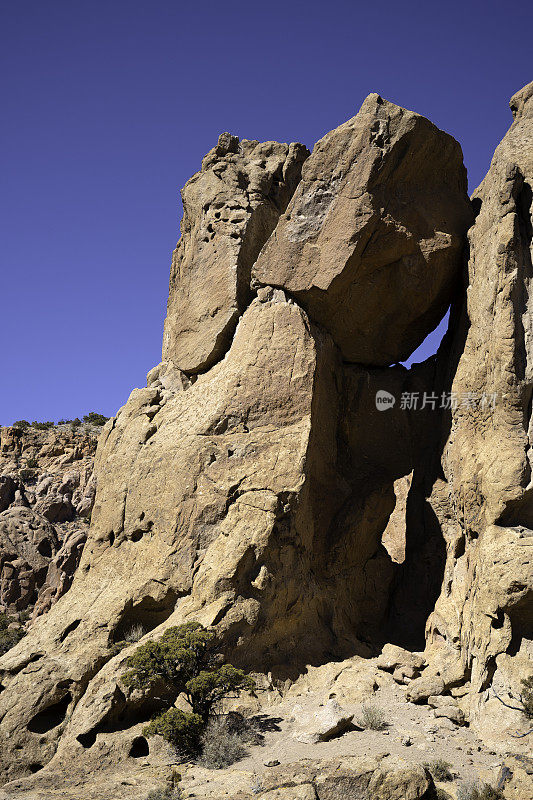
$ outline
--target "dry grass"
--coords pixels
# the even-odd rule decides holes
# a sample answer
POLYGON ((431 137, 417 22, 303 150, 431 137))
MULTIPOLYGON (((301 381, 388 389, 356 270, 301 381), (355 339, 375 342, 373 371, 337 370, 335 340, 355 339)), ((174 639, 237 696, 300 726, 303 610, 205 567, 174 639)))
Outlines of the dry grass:
POLYGON ((424 767, 428 769, 434 779, 440 781, 451 781, 455 778, 450 770, 451 764, 441 759, 436 759, 432 761, 424 763, 424 767))
POLYGON ((243 735, 230 728, 225 718, 214 718, 208 724, 201 740, 201 756, 198 763, 203 766, 210 769, 220 769, 230 766, 245 757, 248 753, 243 740, 243 735))
POLYGON ((356 722, 359 726, 365 729, 377 731, 383 731, 387 726, 386 718, 382 709, 377 706, 367 704, 363 704, 360 719, 356 722))

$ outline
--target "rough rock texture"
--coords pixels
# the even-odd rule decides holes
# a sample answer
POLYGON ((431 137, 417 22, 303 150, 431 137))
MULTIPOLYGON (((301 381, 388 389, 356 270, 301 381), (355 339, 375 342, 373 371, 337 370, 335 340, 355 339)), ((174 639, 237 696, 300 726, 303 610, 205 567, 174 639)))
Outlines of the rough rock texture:
POLYGON ((63 424, 48 430, 29 428, 4 427, 0 432, 0 608, 10 612, 30 610, 35 617, 47 610, 70 586, 87 537, 89 519, 95 496, 93 465, 98 429, 91 425, 83 424, 75 429, 63 424))
POLYGON ((313 715, 308 717, 302 716, 297 707, 293 712, 298 718, 298 729, 294 731, 293 736, 296 740, 306 743, 314 743, 327 740, 341 734, 350 728, 354 714, 348 714, 334 699, 330 699, 327 703, 316 711, 313 715))
POLYGON ((364 102, 358 114, 319 141, 303 168, 301 181, 287 209, 252 270, 256 280, 288 291, 315 321, 329 331, 347 361, 383 366, 406 359, 438 322, 451 301, 463 248, 463 235, 473 216, 466 194, 466 173, 459 144, 424 118, 371 94, 364 102))
POLYGON ((186 374, 203 372, 221 358, 230 344, 238 319, 250 301, 250 272, 260 250, 276 225, 280 214, 285 210, 299 180, 302 164, 308 154, 307 148, 297 142, 289 145, 272 142, 261 143, 238 138, 225 133, 220 136, 218 143, 203 160, 201 170, 188 181, 181 193, 184 211, 181 227, 182 236, 173 255, 167 315, 164 334, 163 360, 171 362, 186 374))
POLYGON ((370 797, 374 800, 434 800, 436 796, 434 783, 428 771, 420 767, 389 770, 380 768, 378 760, 346 757, 342 759, 334 759, 326 761, 307 760, 274 768, 263 774, 259 780, 260 790, 253 792, 239 792, 231 797, 230 800, 251 800, 255 797, 273 800, 359 800, 363 797, 370 797))
POLYGON ((445 419, 441 461, 442 471, 428 494, 446 543, 447 555, 442 591, 428 623, 427 642, 428 659, 438 666, 447 684, 471 680, 470 719, 490 739, 508 741, 510 733, 527 730, 527 720, 517 712, 505 709, 493 695, 493 689, 509 702, 508 692, 519 693, 521 679, 533 671, 533 489, 531 464, 533 368, 533 314, 531 305, 532 253, 533 117, 533 83, 511 98, 515 121, 494 154, 489 172, 473 196, 478 215, 469 235, 470 249, 466 301, 458 320, 450 355, 441 354, 448 362, 446 379, 458 402, 445 419))
MULTIPOLYGON (((472 215, 458 143, 421 118, 371 95, 357 116, 316 145, 285 215, 275 224, 297 181, 303 149, 222 138, 186 191, 183 235, 173 267, 163 359, 103 430, 95 463, 97 491, 89 539, 71 589, 0 662, 0 767, 3 781, 23 776, 26 789, 42 786, 75 764, 88 775, 102 759, 110 764, 125 757, 159 700, 149 695, 129 694, 119 680, 130 648, 117 648, 133 625, 142 624, 147 638, 189 618, 215 627, 226 655, 237 665, 272 673, 274 679, 293 679, 307 670, 308 683, 333 673, 346 673, 346 696, 360 692, 358 670, 342 662, 352 656, 381 653, 384 679, 418 703, 443 695, 444 725, 470 721, 484 730, 484 714, 504 709, 488 694, 491 684, 514 689, 530 665, 531 601, 529 420, 531 395, 528 292, 531 269, 531 101, 525 89, 514 100, 516 119, 478 193, 483 202, 471 234, 467 306, 461 313, 461 256, 472 215), (454 295, 451 333, 437 356, 410 369, 388 365, 408 354, 437 322, 454 295), (474 411, 466 402, 449 411, 439 409, 440 391, 502 393, 505 401, 474 411), (381 392, 395 399, 385 411, 375 403, 381 392), (414 394, 422 401, 415 407, 403 401, 414 394)), ((409 789, 400 779, 376 778, 372 767, 372 798, 433 798, 434 788, 422 769, 409 789)), ((334 789, 307 775, 297 785, 312 785, 319 798, 350 797, 354 776, 334 789)), ((52 502, 60 489, 35 509, 56 527, 63 512, 52 502)), ((3 481, 0 497, 12 497, 13 484, 3 481)))

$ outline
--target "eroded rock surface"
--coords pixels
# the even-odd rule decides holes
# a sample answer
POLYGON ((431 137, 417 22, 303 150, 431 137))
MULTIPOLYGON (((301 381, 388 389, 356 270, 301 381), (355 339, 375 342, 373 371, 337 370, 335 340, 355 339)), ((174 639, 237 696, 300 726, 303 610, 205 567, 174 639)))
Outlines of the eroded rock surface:
POLYGON ((87 537, 89 520, 95 496, 93 465, 98 429, 91 425, 83 424, 77 427, 62 425, 49 429, 6 427, 1 429, 0 454, 0 608, 9 612, 31 612, 35 617, 47 610, 70 586, 87 537))
POLYGON ((272 142, 261 143, 244 139, 225 133, 220 136, 218 143, 203 160, 201 170, 188 181, 181 193, 184 213, 181 225, 181 238, 173 255, 168 305, 163 344, 163 359, 171 362, 186 374, 204 372, 223 356, 230 344, 238 319, 250 301, 250 279, 251 267, 287 205, 299 180, 302 164, 308 154, 307 148, 297 142, 289 145, 272 142))
POLYGON ((458 401, 445 420, 441 478, 434 483, 430 499, 448 548, 443 587, 428 625, 428 653, 451 686, 461 678, 471 681, 471 718, 488 739, 508 740, 511 733, 528 729, 526 719, 516 711, 506 710, 493 694, 493 688, 508 702, 508 692, 518 695, 522 678, 533 672, 533 492, 531 469, 533 366, 531 288, 532 273, 533 87, 531 83, 510 100, 516 120, 495 152, 489 172, 473 196, 478 215, 469 235, 470 253, 466 299, 448 358, 448 385, 458 401))

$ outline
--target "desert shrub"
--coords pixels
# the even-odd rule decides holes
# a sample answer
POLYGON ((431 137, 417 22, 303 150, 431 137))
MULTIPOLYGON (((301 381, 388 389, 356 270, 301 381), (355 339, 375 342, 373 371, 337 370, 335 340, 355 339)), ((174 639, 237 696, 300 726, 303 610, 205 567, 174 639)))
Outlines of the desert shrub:
POLYGON ((487 783, 481 784, 476 784, 468 783, 458 787, 457 796, 457 800, 505 800, 503 793, 487 783))
POLYGON ((145 736, 158 733, 181 750, 193 753, 198 749, 200 733, 207 723, 213 707, 222 699, 235 691, 255 688, 252 678, 230 664, 220 663, 220 658, 216 651, 213 632, 206 629, 198 623, 193 622, 168 629, 158 641, 150 641, 140 645, 127 660, 128 671, 122 675, 123 684, 132 689, 148 690, 158 683, 165 685, 169 699, 183 692, 193 712, 188 714, 173 707, 171 699, 167 702, 168 708, 151 722, 145 730, 145 736))
POLYGON ((24 429, 30 427, 30 422, 26 420, 22 419, 24 420, 18 420, 13 423, 13 427, 24 429))
POLYGON ((26 459, 26 468, 31 469, 29 470, 37 469, 39 465, 36 457, 32 456, 26 459))
POLYGON ((241 713, 234 711, 230 711, 222 717, 217 718, 223 720, 226 728, 229 732, 237 735, 243 743, 251 745, 260 745, 264 740, 264 736, 260 731, 254 721, 246 718, 241 713))
POLYGON ((158 789, 150 791, 148 795, 146 796, 146 800, 181 800, 182 796, 182 791, 178 788, 173 789, 171 788, 167 788, 163 789, 158 789))
POLYGON ((451 764, 441 759, 436 759, 432 761, 424 763, 424 767, 428 769, 434 779, 440 781, 453 781, 453 775, 450 770, 451 764))
POLYGON ((31 426, 32 427, 38 430, 45 430, 50 429, 54 427, 54 422, 52 421, 46 421, 40 422, 36 421, 32 421, 31 426))
POLYGON ((361 713, 361 717, 358 721, 359 726, 363 728, 378 731, 384 730, 387 726, 386 719, 383 710, 376 706, 367 704, 363 704, 361 713))
POLYGON ((179 753, 185 756, 194 755, 200 751, 200 743, 203 726, 203 719, 197 714, 183 711, 176 708, 171 708, 153 719, 142 731, 145 736, 159 735, 176 747, 179 753))
POLYGON ((88 414, 83 416, 83 422, 88 423, 95 425, 102 426, 106 423, 109 418, 103 415, 96 412, 89 412, 88 414))
POLYGON ((141 623, 137 623, 130 628, 126 633, 124 637, 124 641, 128 643, 136 643, 144 636, 145 632, 143 625, 141 623))
POLYGON ((201 742, 201 756, 198 762, 203 766, 213 770, 227 767, 245 757, 248 752, 244 744, 242 736, 231 729, 226 719, 222 717, 213 719, 209 721, 202 735, 201 742))
POLYGON ((436 800, 453 800, 452 796, 447 792, 438 786, 436 789, 436 800))
POLYGON ((71 421, 71 428, 73 432, 81 425, 81 420, 78 418, 76 418, 71 421))
POLYGON ((18 628, 10 628, 9 625, 16 621, 4 613, 0 613, 0 655, 4 654, 22 639, 24 635, 24 631, 22 627, 18 628))

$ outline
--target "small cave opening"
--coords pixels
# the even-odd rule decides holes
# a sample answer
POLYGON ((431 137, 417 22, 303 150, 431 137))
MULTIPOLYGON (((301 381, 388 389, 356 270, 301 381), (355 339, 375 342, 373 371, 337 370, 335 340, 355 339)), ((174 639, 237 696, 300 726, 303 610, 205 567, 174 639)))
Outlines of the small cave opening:
POLYGON ((513 657, 521 650, 524 643, 528 644, 533 641, 533 592, 530 591, 525 593, 517 603, 511 607, 506 609, 511 625, 512 637, 506 652, 513 657))
POLYGON ((478 217, 482 207, 482 202, 481 198, 476 197, 471 200, 473 214, 474 212, 474 218, 478 217))
POLYGON ((32 774, 36 773, 41 770, 43 769, 43 765, 39 763, 33 763, 29 765, 29 769, 32 774))
POLYGON ((63 642, 67 638, 70 633, 77 629, 81 622, 81 619, 75 620, 66 627, 60 636, 58 641, 63 642))
POLYGON ((98 729, 94 728, 84 734, 80 734, 76 737, 78 742, 85 748, 88 749, 92 747, 96 743, 97 730, 98 729))
POLYGON ((51 544, 48 539, 43 539, 38 545, 37 549, 40 555, 46 558, 51 558, 53 553, 51 544))
POLYGON ((133 758, 140 758, 145 757, 149 755, 149 745, 147 739, 143 736, 137 736, 133 741, 129 752, 129 756, 133 758))
POLYGON ((47 707, 36 714, 27 724, 27 729, 33 733, 44 734, 60 725, 65 719, 68 707, 72 699, 71 693, 67 692, 59 701, 47 707))
POLYGON ((130 636, 132 631, 142 629, 144 635, 166 621, 173 612, 178 595, 174 590, 168 590, 166 596, 159 601, 147 595, 139 602, 134 604, 130 601, 124 610, 119 621, 112 634, 113 643, 123 641, 130 636))

